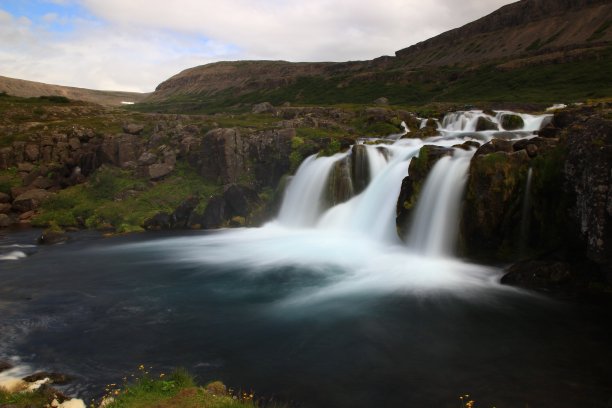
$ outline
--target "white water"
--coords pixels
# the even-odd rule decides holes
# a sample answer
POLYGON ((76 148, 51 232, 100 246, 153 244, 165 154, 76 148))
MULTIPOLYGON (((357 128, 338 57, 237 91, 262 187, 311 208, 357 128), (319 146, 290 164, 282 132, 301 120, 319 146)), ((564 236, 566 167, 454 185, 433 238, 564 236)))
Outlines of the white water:
POLYGON ((494 111, 494 116, 486 114, 482 111, 478 110, 460 111, 447 114, 439 125, 438 130, 444 137, 464 137, 468 135, 482 142, 487 142, 496 136, 514 139, 531 136, 535 132, 548 124, 552 119, 552 114, 540 115, 533 115, 508 111, 494 111), (523 128, 513 131, 511 135, 502 135, 505 130, 501 124, 502 115, 510 114, 520 116, 524 123, 523 128), (476 132, 478 119, 482 117, 497 125, 498 130, 476 132))
MULTIPOLYGON (((348 158, 350 151, 330 157, 309 157, 302 164, 288 186, 278 218, 260 228, 221 230, 197 237, 186 237, 119 246, 114 251, 164 251, 170 255, 168 261, 212 265, 241 270, 247 283, 253 274, 280 273, 305 283, 299 293, 292 292, 281 304, 285 305, 332 300, 340 296, 365 296, 401 292, 413 293, 419 296, 442 292, 481 300, 494 290, 513 291, 498 284, 499 270, 461 262, 451 257, 456 235, 458 215, 466 172, 472 152, 457 150, 452 158, 441 159, 428 178, 416 210, 416 222, 407 243, 402 242, 396 231, 396 205, 402 181, 407 175, 410 161, 425 143, 448 147, 470 140, 490 139, 492 134, 457 131, 441 131, 441 136, 428 139, 400 139, 391 144, 386 141, 366 147, 370 177, 369 185, 358 195, 343 203, 327 209, 321 203, 334 162, 348 158), (316 276, 317 284, 309 283, 309 276, 316 276)), ((443 120, 449 129, 465 129, 468 114, 462 113, 443 120)), ((530 137, 533 133, 524 130, 512 133, 514 138, 530 137)), ((526 123, 526 128, 534 126, 535 121, 526 123)))
POLYGON ((287 188, 278 218, 278 221, 282 224, 289 227, 308 227, 313 226, 323 210, 323 194, 329 174, 335 162, 347 156, 341 153, 330 157, 323 157, 317 158, 317 155, 313 155, 304 160, 298 169, 296 174, 287 188))
POLYGON ((407 239, 409 246, 414 252, 428 256, 448 256, 452 254, 459 223, 461 198, 467 178, 467 172, 473 152, 456 149, 452 157, 448 156, 441 158, 433 167, 424 185, 415 211, 413 224, 407 239))

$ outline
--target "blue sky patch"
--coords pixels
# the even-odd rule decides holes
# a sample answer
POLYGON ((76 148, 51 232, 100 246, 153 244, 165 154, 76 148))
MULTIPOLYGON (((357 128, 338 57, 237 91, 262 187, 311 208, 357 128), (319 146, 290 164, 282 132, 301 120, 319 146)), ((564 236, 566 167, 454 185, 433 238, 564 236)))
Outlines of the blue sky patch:
POLYGON ((66 1, 65 4, 58 4, 50 1, 38 0, 3 0, 0 6, 1 9, 11 14, 14 18, 26 17, 32 21, 36 26, 43 26, 49 30, 55 32, 68 32, 74 30, 74 22, 78 19, 97 20, 75 1, 66 1), (49 18, 54 15, 58 17, 55 18, 49 18))

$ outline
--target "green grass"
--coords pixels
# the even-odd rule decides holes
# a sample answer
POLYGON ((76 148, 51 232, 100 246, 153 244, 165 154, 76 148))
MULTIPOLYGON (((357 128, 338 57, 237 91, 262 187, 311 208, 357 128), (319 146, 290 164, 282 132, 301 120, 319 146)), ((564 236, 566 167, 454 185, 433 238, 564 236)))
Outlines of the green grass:
MULTIPOLYGON (((337 75, 328 77, 299 77, 291 84, 277 88, 244 93, 230 89, 211 95, 185 95, 175 96, 163 102, 133 105, 132 110, 191 113, 248 112, 254 103, 268 101, 277 106, 287 101, 300 106, 321 105, 327 106, 356 105, 368 105, 381 96, 387 97, 392 105, 419 106, 434 102, 476 103, 481 102, 511 102, 548 103, 562 101, 573 102, 609 96, 612 92, 612 84, 606 73, 612 72, 612 49, 609 47, 588 57, 562 63, 534 65, 508 70, 497 69, 494 63, 469 70, 457 66, 435 67, 407 70, 400 66, 400 60, 395 68, 362 76, 337 75)), ((527 47, 537 49, 553 41, 559 36, 560 31, 548 39, 535 41, 527 47)), ((609 27, 604 25, 596 31, 602 33, 609 27)))
POLYGON ((167 376, 160 374, 154 377, 141 366, 139 376, 141 376, 130 383, 124 383, 122 387, 112 384, 107 387, 106 399, 110 396, 113 400, 106 408, 148 408, 152 407, 165 408, 234 408, 257 407, 253 400, 253 394, 229 392, 221 382, 215 382, 203 387, 197 386, 193 377, 184 370, 180 369, 167 376))
POLYGON ((48 395, 44 395, 43 393, 36 391, 32 392, 12 393, 7 392, 0 388, 0 407, 9 406, 13 408, 32 408, 45 407, 50 402, 48 395))
POLYGON ((145 220, 162 211, 171 212, 183 201, 191 195, 199 196, 202 201, 200 205, 204 205, 208 198, 218 190, 219 186, 206 181, 187 165, 179 163, 173 173, 164 180, 154 183, 134 176, 130 171, 104 166, 91 176, 87 183, 70 187, 61 191, 43 204, 41 213, 33 219, 34 226, 47 226, 55 223, 63 227, 77 226, 81 227, 114 229, 118 233, 140 231, 145 220))

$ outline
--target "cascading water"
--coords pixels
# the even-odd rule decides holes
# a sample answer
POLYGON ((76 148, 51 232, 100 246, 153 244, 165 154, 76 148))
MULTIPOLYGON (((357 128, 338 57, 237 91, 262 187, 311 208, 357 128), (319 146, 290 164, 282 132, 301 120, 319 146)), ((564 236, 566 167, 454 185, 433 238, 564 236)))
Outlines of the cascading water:
POLYGON ((417 205, 412 228, 407 239, 410 248, 418 253, 430 256, 447 256, 452 254, 459 222, 460 199, 467 179, 467 172, 473 152, 455 149, 453 157, 447 156, 442 158, 435 164, 427 178, 417 205))
MULTIPOLYGON (((398 244, 400 240, 397 235, 395 221, 395 208, 402 180, 406 175, 411 158, 418 154, 421 147, 426 144, 449 147, 471 140, 486 142, 502 132, 501 122, 504 115, 516 115, 522 119, 524 126, 512 132, 505 132, 503 137, 517 139, 531 136, 550 119, 550 115, 539 116, 502 111, 497 111, 494 116, 478 111, 464 111, 447 114, 438 125, 441 136, 425 139, 398 139, 392 144, 385 143, 356 145, 350 151, 330 157, 309 157, 302 164, 288 187, 276 225, 294 227, 312 227, 317 229, 353 234, 357 233, 379 241, 398 244), (360 146, 359 154, 355 154, 355 172, 366 178, 365 187, 357 190, 358 194, 351 199, 326 210, 323 204, 323 195, 330 177, 330 173, 338 160, 352 160, 356 146, 360 146), (475 132, 480 117, 495 123, 501 131, 475 132)), ((453 156, 443 158, 435 165, 427 179, 416 210, 410 235, 405 238, 413 252, 434 257, 451 255, 457 230, 460 203, 472 152, 456 149, 453 156)), ((363 180, 353 180, 353 185, 364 185, 363 180)))
POLYGON ((317 158, 317 155, 313 155, 304 160, 298 169, 296 174, 288 185, 278 218, 279 223, 285 226, 292 227, 309 227, 314 226, 323 209, 323 194, 329 174, 335 162, 345 157, 347 154, 337 154, 331 157, 321 157, 317 158))

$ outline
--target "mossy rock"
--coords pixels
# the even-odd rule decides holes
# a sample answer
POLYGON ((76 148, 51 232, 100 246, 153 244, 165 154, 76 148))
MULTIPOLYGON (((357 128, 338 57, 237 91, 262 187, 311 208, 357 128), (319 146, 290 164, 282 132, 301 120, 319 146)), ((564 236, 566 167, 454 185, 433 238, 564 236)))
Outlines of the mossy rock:
POLYGON ((524 121, 520 116, 516 115, 508 114, 503 114, 501 120, 501 126, 506 130, 511 130, 509 131, 521 129, 524 127, 524 121))
POLYGON ((499 130, 498 125, 489 119, 485 117, 479 117, 476 126, 476 131, 480 131, 499 130))

